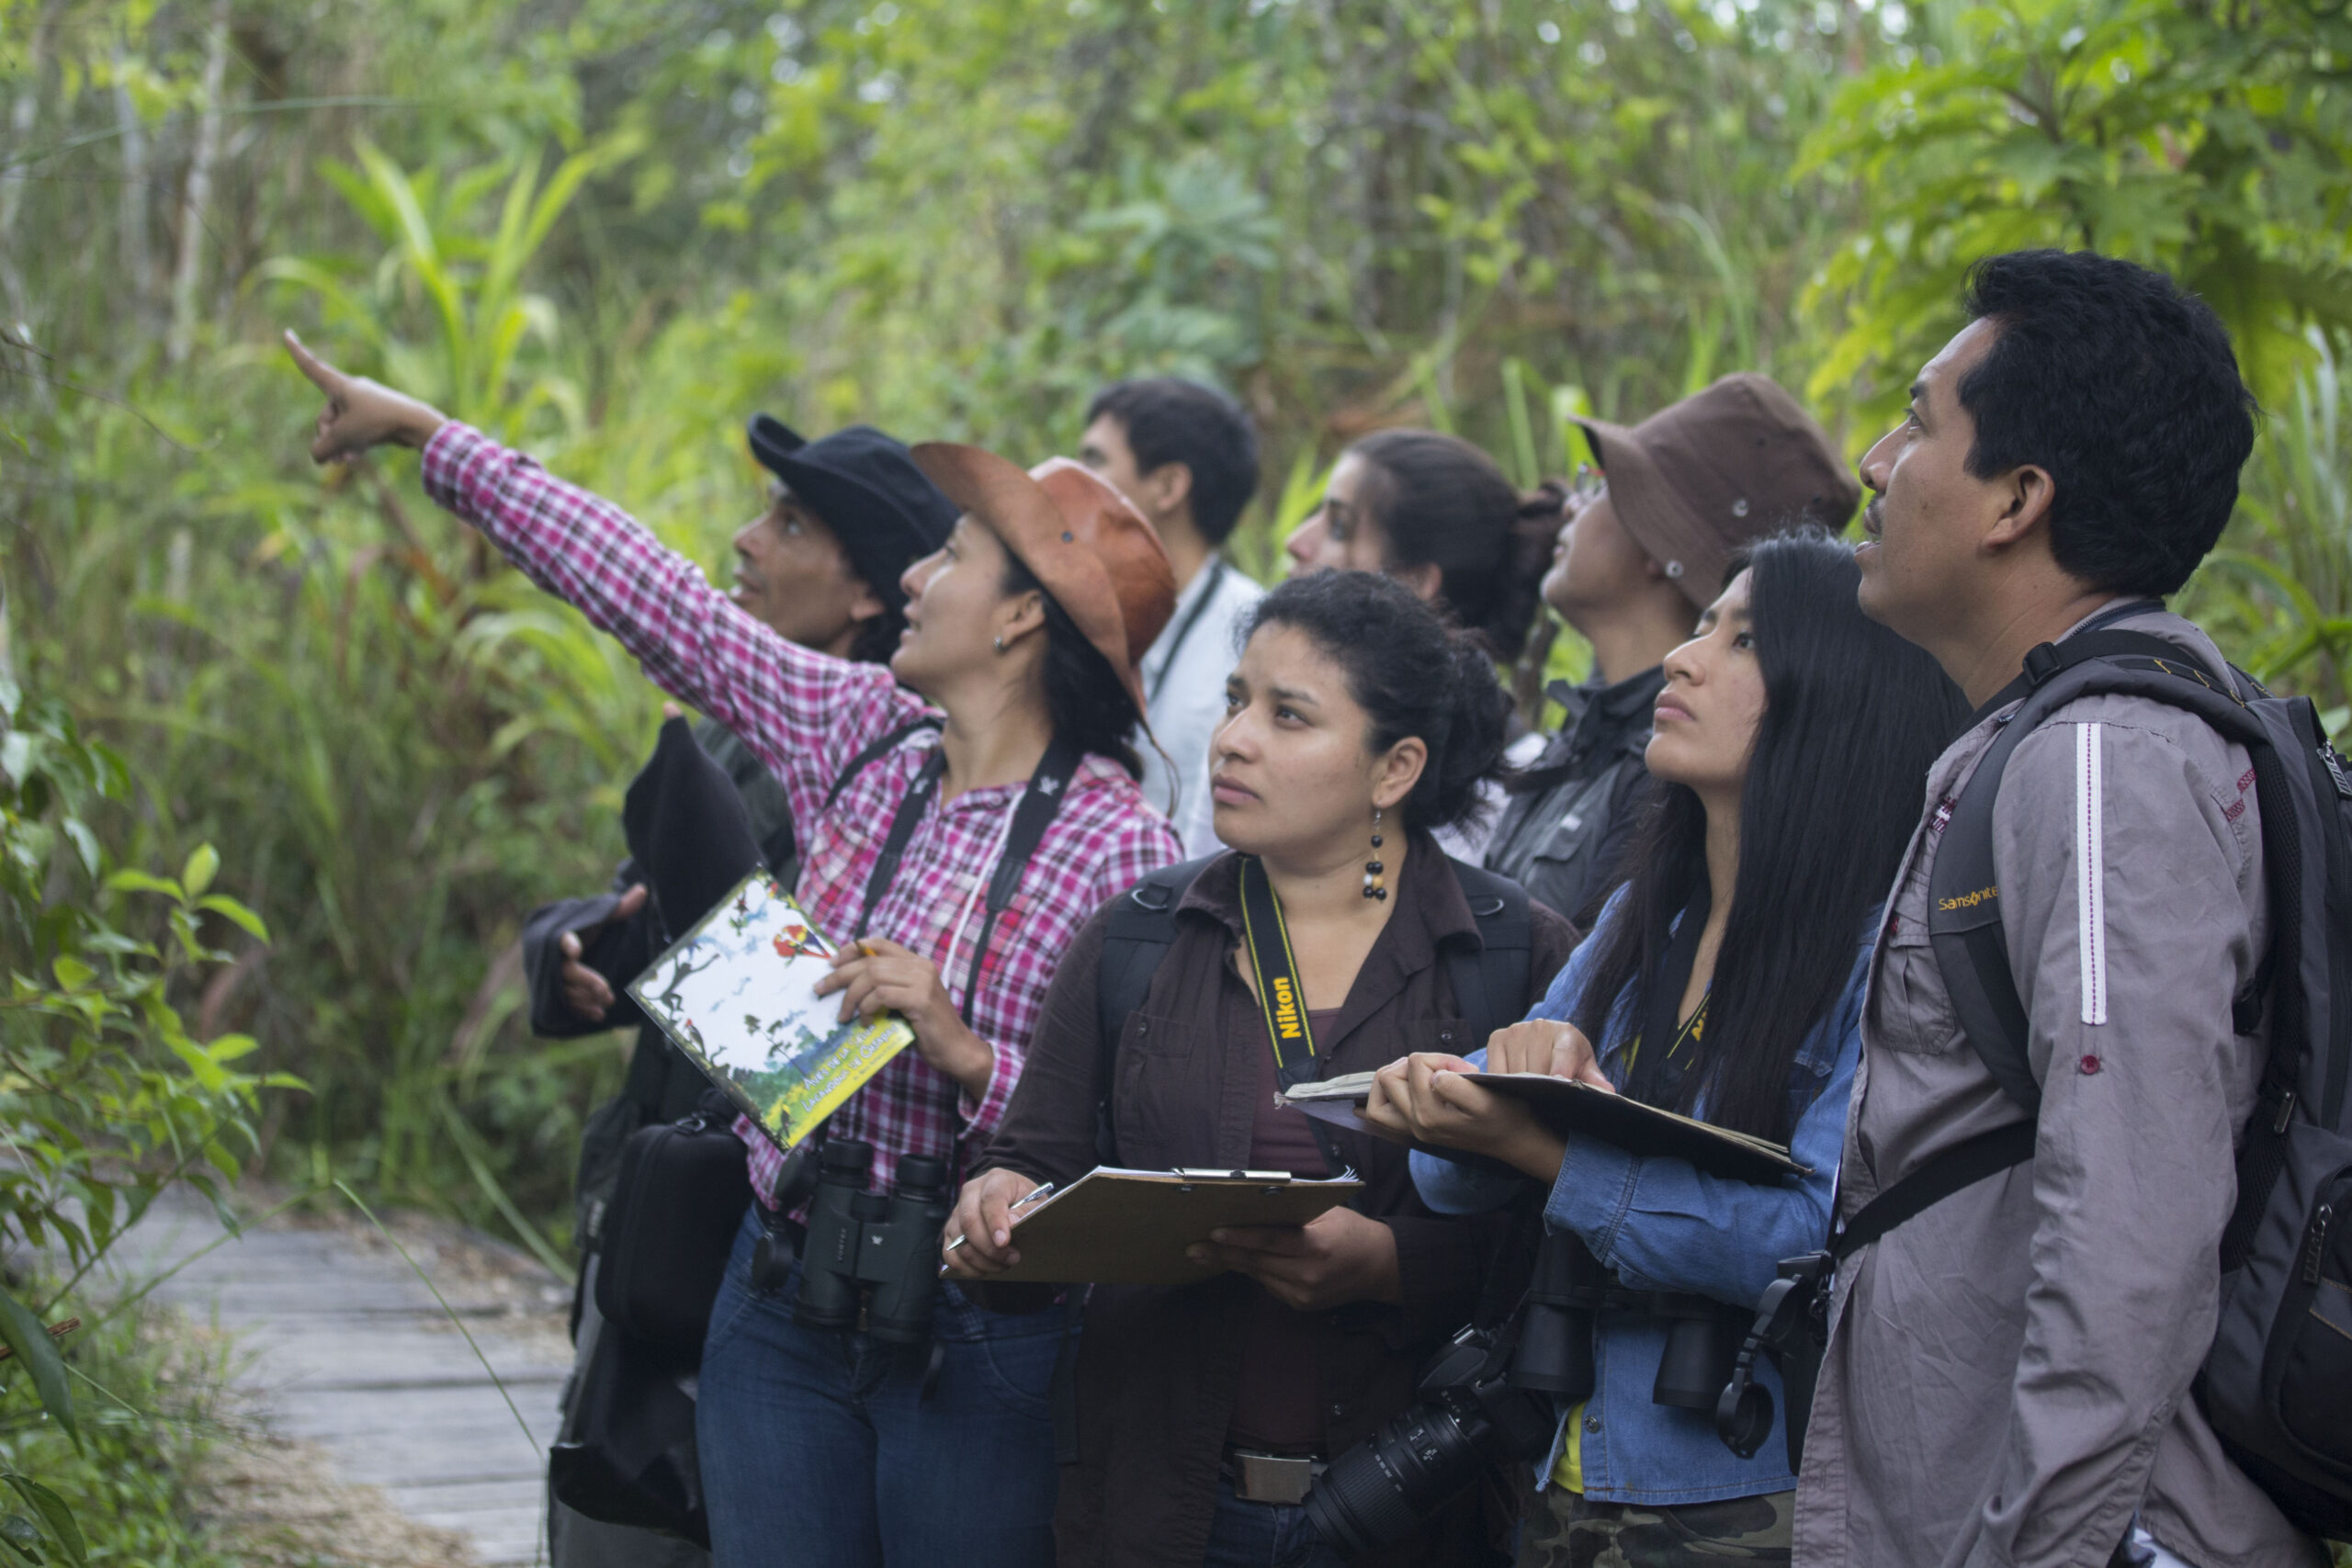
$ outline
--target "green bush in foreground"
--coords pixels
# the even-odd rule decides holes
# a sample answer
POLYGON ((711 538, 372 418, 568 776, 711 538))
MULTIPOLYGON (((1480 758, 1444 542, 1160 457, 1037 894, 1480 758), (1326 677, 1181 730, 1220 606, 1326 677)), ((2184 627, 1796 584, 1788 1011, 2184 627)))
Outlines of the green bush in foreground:
MULTIPOLYGON (((208 890, 220 862, 209 844, 191 855, 177 881, 113 865, 91 823, 95 808, 128 794, 127 771, 118 755, 82 736, 62 704, 31 701, 0 673, 0 1250, 39 1256, 67 1271, 62 1280, 0 1291, 0 1339, 12 1354, 0 1367, 0 1560, 85 1562, 88 1533, 103 1529, 107 1551, 140 1508, 153 1460, 175 1429, 143 1409, 153 1377, 134 1378, 134 1393, 109 1392, 88 1362, 136 1371, 119 1332, 61 1348, 45 1329, 74 1315, 97 1329, 101 1308, 81 1292, 84 1280, 164 1186, 181 1180, 220 1202, 255 1138, 251 1120, 265 1087, 300 1087, 286 1075, 254 1076, 232 1066, 255 1045, 249 1036, 192 1037, 173 1001, 175 986, 226 956, 208 944, 208 932, 232 927, 266 942, 264 924, 241 903, 208 890)), ((168 1522, 168 1497, 145 1512, 168 1522)))
POLYGON ((190 1481, 219 1432, 215 1423, 220 1370, 193 1350, 188 1340, 168 1337, 153 1316, 133 1310, 72 1338, 70 1357, 77 1395, 79 1444, 17 1386, 0 1403, 0 1468, 41 1477, 41 1484, 74 1513, 85 1547, 83 1555, 61 1551, 55 1539, 36 1542, 17 1529, 0 1536, 0 1561, 169 1565, 173 1568, 225 1568, 240 1560, 232 1543, 214 1540, 191 1506, 190 1481))

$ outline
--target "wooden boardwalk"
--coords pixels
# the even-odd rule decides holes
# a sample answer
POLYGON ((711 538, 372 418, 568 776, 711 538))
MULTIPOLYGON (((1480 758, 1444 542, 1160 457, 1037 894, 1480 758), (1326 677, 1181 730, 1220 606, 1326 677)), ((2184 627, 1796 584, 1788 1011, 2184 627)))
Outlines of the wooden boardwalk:
MULTIPOLYGON (((560 1331, 569 1291, 536 1265, 433 1222, 394 1221, 393 1231, 462 1321, 515 1405, 515 1411, 432 1293, 379 1234, 351 1225, 275 1222, 250 1229, 186 1268, 156 1291, 153 1297, 235 1337, 235 1383, 257 1404, 274 1431, 322 1449, 338 1482, 379 1487, 400 1514, 462 1534, 483 1566, 543 1562, 543 1450, 555 1435, 558 1401, 571 1359, 560 1331)), ((117 1250, 112 1265, 119 1280, 137 1284, 223 1235, 218 1217, 200 1199, 176 1193, 158 1202, 117 1250)))

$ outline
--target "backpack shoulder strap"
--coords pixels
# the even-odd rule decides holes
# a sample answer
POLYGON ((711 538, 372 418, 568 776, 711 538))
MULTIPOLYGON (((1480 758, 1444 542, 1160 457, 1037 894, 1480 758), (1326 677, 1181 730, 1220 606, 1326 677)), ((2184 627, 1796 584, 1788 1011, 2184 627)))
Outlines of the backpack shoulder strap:
POLYGON ((1478 926, 1480 944, 1475 951, 1460 942, 1449 945, 1443 956, 1457 1008, 1473 1034, 1467 1048, 1476 1049, 1496 1031, 1523 1018, 1531 1002, 1532 926, 1530 897, 1518 881, 1447 857, 1478 926))
POLYGON ((1118 1164, 1111 1110, 1117 1049, 1127 1018, 1145 1004, 1153 977, 1176 935, 1175 908, 1200 873, 1225 851, 1151 873, 1114 902, 1108 916, 1098 978, 1098 1085, 1097 1163, 1118 1164))
POLYGON ((850 759, 829 788, 823 803, 824 809, 831 809, 846 787, 869 765, 896 748, 902 740, 920 730, 939 728, 942 721, 935 716, 925 715, 899 725, 873 741, 850 759))
MULTIPOLYGON (((2041 1091, 2030 1066, 2028 1019, 2009 964, 1993 857, 1993 813, 2005 767, 2018 745, 2056 709, 2082 696, 2110 694, 2140 696, 2189 711, 2256 754, 2258 779, 2278 765, 2264 726, 2251 715, 2234 677, 2225 684, 2173 643, 2144 634, 2105 629, 2036 647, 2025 659, 2024 702, 2007 720, 1957 799, 1938 846, 1928 888, 1929 929, 1938 964, 1965 1036, 2004 1091, 2029 1112, 2038 1112, 2041 1091)), ((2265 837, 2274 829, 2266 800, 2265 837)))

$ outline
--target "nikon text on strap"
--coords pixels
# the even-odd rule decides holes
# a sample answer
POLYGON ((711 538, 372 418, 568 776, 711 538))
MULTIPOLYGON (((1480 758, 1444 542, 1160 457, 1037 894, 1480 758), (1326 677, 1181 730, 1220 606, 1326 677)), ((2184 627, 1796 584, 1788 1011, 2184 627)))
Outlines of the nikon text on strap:
MULTIPOLYGON (((1254 856, 1243 855, 1237 867, 1244 935, 1258 984, 1258 997, 1276 1068, 1277 1086, 1281 1090, 1320 1077, 1324 1063, 1317 1048, 1304 989, 1279 902, 1262 863, 1254 856)), ((1329 1127, 1319 1120, 1309 1120, 1308 1127, 1331 1175, 1340 1175, 1349 1168, 1329 1127)))
POLYGON ((1258 981, 1258 998, 1267 1027, 1281 1085, 1284 1088, 1320 1075, 1317 1055, 1303 988, 1280 904, 1261 863, 1253 856, 1244 856, 1237 867, 1244 932, 1258 981))
MULTIPOLYGON (((1231 852, 1220 852, 1148 874, 1109 908, 1098 980, 1098 1089, 1097 1162, 1114 1166, 1121 1163, 1112 1110, 1120 1041, 1129 1018, 1146 1005, 1157 970, 1177 935, 1176 906, 1201 874, 1231 852)), ((1532 1000, 1532 919, 1529 897, 1518 882, 1444 856, 1476 925, 1476 942, 1458 938, 1445 943, 1440 958, 1471 1043, 1481 1045, 1493 1032, 1522 1018, 1532 1000)))

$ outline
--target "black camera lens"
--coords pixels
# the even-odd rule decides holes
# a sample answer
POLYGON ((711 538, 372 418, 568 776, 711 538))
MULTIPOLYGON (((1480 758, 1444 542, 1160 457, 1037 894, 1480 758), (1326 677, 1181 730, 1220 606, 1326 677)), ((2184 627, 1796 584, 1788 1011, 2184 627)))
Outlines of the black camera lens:
POLYGON ((1331 1549, 1349 1559, 1371 1556, 1408 1535, 1426 1517, 1476 1478, 1480 1463, 1476 1443, 1451 1412, 1439 1405, 1423 1403, 1382 1424, 1372 1439, 1338 1457, 1314 1483, 1303 1504, 1310 1521, 1331 1549))
POLYGON ((1395 1544, 1473 1483, 1487 1465, 1529 1461, 1540 1455, 1555 1432, 1557 1417, 1550 1397, 1511 1385, 1504 1377, 1507 1344, 1489 1331, 1465 1329, 1432 1360, 1420 1386, 1423 1402, 1382 1424, 1372 1438, 1337 1457, 1314 1483, 1304 1502, 1309 1519, 1331 1548, 1351 1559, 1373 1555, 1395 1544))

